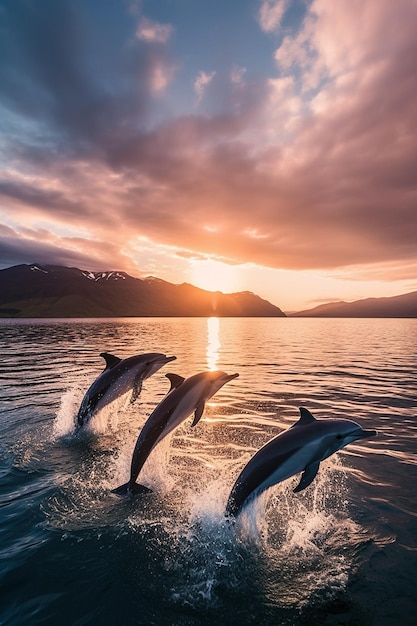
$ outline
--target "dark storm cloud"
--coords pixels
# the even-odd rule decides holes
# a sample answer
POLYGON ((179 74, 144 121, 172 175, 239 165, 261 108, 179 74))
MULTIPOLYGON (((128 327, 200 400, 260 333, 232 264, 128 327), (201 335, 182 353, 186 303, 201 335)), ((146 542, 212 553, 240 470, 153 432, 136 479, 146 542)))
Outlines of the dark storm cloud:
MULTIPOLYGON (((98 27, 83 8, 83 3, 60 0, 35 0, 23 2, 19 0, 7 4, 3 11, 0 75, 3 105, 10 110, 23 116, 31 126, 31 139, 36 143, 46 139, 43 145, 45 150, 58 146, 66 155, 88 157, 105 156, 142 128, 150 101, 154 68, 166 61, 164 46, 157 44, 145 44, 135 39, 133 30, 131 42, 113 43, 115 56, 111 57, 106 49, 106 32, 97 32, 98 27)), ((105 26, 111 32, 112 24, 105 26)), ((28 127, 21 130, 27 133, 28 127)))
POLYGON ((116 269, 129 266, 129 260, 120 253, 118 247, 113 246, 111 242, 97 242, 67 237, 59 237, 45 229, 23 229, 18 232, 14 229, 4 225, 0 225, 0 268, 23 263, 57 264, 67 266, 77 266, 88 270, 103 269, 116 269))

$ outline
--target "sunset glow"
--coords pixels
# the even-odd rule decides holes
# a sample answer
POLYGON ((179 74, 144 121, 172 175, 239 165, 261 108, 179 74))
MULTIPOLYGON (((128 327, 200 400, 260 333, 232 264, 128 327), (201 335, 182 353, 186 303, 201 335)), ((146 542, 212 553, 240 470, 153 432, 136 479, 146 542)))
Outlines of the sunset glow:
POLYGON ((220 291, 224 293, 231 293, 239 290, 239 279, 237 271, 234 267, 218 261, 213 260, 193 261, 192 278, 192 283, 203 289, 211 291, 220 291))
POLYGON ((26 263, 66 265, 89 270, 123 270, 137 277, 152 275, 174 283, 189 282, 207 290, 254 292, 286 310, 302 309, 327 300, 397 295, 417 289, 416 219, 417 163, 416 83, 415 76, 417 5, 415 0, 369 0, 358 2, 262 0, 220 3, 108 1, 105 5, 67 0, 17 0, 2 7, 0 115, 2 119, 0 169, 0 268, 26 263), (216 46, 204 33, 216 33, 216 46))

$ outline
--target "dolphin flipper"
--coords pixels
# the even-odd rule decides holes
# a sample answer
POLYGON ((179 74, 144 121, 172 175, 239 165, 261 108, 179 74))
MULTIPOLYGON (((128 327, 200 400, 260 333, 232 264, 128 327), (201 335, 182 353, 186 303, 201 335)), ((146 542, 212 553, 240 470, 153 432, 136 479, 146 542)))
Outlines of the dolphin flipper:
POLYGON ((205 408, 205 403, 203 402, 198 405, 197 406, 194 413, 194 418, 192 423, 192 427, 193 427, 198 423, 201 418, 205 408))
POLYGON ((133 385, 131 398, 130 399, 130 404, 132 404, 136 401, 140 394, 142 389, 143 378, 142 374, 135 378, 133 385))
POLYGON ((137 483, 130 485, 128 482, 110 491, 113 493, 120 496, 127 495, 136 495, 148 493, 152 493, 152 489, 149 488, 141 484, 137 483))
POLYGON ((309 486, 316 476, 320 466, 320 460, 307 465, 301 477, 300 483, 298 485, 293 491, 295 493, 299 492, 309 486))

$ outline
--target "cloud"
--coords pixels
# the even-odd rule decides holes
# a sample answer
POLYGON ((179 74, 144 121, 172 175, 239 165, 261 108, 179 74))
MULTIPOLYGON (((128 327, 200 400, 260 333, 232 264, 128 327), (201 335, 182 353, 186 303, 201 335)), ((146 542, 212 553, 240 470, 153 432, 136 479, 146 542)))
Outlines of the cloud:
POLYGON ((288 0, 263 0, 259 10, 259 23, 262 29, 266 32, 271 32, 277 30, 283 18, 288 6, 288 0))
POLYGON ((43 264, 54 264, 70 266, 77 266, 90 270, 116 268, 127 265, 127 262, 132 269, 132 263, 120 253, 117 248, 108 243, 94 241, 78 238, 64 238, 44 229, 32 229, 28 228, 14 229, 0 224, 0 265, 4 267, 17 264, 37 262, 43 264))
POLYGON ((2 83, 2 104, 9 119, 20 116, 15 125, 16 131, 12 144, 19 148, 20 140, 26 150, 42 146, 41 151, 57 152, 61 156, 65 153, 68 158, 104 158, 130 140, 132 133, 147 123, 153 107, 153 95, 162 91, 175 73, 176 64, 170 60, 166 46, 148 44, 138 40, 132 43, 112 38, 112 23, 106 23, 101 31, 90 15, 83 13, 81 7, 66 0, 57 3, 52 0, 29 1, 24 4, 20 2, 12 3, 4 12, 4 33, 0 45, 3 61, 0 65, 0 79, 2 83), (56 24, 65 24, 65 29, 57 31, 56 24))
POLYGON ((136 33, 137 38, 147 42, 167 43, 173 31, 173 27, 168 24, 162 24, 154 22, 149 19, 144 17, 141 20, 137 28, 136 33))
POLYGON ((161 60, 157 60, 153 64, 150 73, 150 89, 153 94, 158 94, 164 91, 172 80, 176 70, 176 66, 168 66, 161 60))
POLYGON ((194 89, 197 95, 197 102, 200 103, 203 97, 205 89, 210 83, 213 79, 217 72, 213 71, 209 74, 202 70, 198 75, 194 82, 194 89))
MULTIPOLYGON (((399 0, 394 9, 390 0, 332 3, 330 0, 315 0, 297 31, 286 34, 275 54, 277 72, 263 76, 247 71, 243 80, 243 65, 237 62, 209 73, 201 71, 193 83, 199 102, 204 96, 205 113, 187 112, 178 105, 185 68, 162 41, 118 39, 117 32, 103 33, 89 23, 81 5, 66 2, 10 3, 3 15, 6 25, 0 64, 4 167, 0 178, 1 205, 11 231, 3 230, 3 259, 22 259, 26 248, 26 261, 63 260, 90 268, 106 266, 126 270, 139 255, 140 238, 171 249, 173 254, 214 255, 238 263, 251 262, 281 269, 358 267, 360 264, 390 264, 392 276, 401 265, 414 262, 416 229, 417 91, 414 59, 417 58, 416 4, 399 0), (58 37, 52 28, 56 23, 66 23, 65 33, 58 37), (65 228, 79 228, 80 237, 69 237, 65 228), (110 54, 106 34, 113 33, 110 54), (23 222, 30 232, 22 233, 23 222)), ((265 25, 277 25, 278 3, 265 3, 265 25)), ((186 75, 192 100, 190 74, 186 75)), ((132 16, 132 33, 138 17, 132 16)))
POLYGON ((246 68, 235 65, 232 68, 230 77, 232 82, 238 84, 242 82, 243 78, 243 77, 247 71, 247 69, 246 68))

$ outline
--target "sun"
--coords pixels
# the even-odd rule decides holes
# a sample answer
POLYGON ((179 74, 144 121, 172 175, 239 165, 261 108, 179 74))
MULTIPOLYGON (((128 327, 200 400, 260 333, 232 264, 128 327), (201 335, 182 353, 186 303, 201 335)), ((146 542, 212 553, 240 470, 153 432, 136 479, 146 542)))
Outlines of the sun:
POLYGON ((195 286, 210 291, 220 291, 224 293, 230 293, 236 291, 239 286, 239 280, 236 267, 211 259, 205 260, 194 260, 192 263, 192 281, 195 286))

